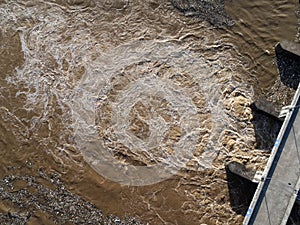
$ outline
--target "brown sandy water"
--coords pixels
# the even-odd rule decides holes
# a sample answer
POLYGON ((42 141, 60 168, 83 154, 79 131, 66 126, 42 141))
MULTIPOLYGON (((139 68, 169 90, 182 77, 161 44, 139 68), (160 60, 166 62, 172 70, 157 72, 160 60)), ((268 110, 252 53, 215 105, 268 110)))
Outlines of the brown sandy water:
MULTIPOLYGON (((266 96, 277 104, 284 105, 289 102, 293 92, 283 85, 278 78, 273 46, 282 39, 295 40, 297 34, 296 1, 226 1, 226 11, 236 25, 229 27, 216 28, 208 22, 181 13, 168 1, 94 1, 90 0, 76 1, 22 1, 0 1, 0 70, 0 148, 1 156, 0 171, 1 179, 11 175, 20 177, 29 176, 36 177, 38 183, 50 190, 55 189, 52 177, 59 177, 68 191, 93 204, 105 214, 113 214, 121 218, 135 217, 145 224, 241 224, 248 201, 236 205, 230 194, 225 162, 236 160, 256 169, 262 169, 268 157, 268 152, 256 150, 257 144, 250 103, 260 96, 266 96), (144 186, 139 182, 129 185, 124 169, 119 173, 126 178, 123 182, 113 182, 97 157, 98 143, 101 150, 113 155, 113 159, 132 165, 151 165, 161 161, 179 167, 180 162, 167 160, 180 147, 181 139, 184 145, 183 152, 191 153, 187 162, 176 174, 160 182, 144 186), (184 133, 193 133, 191 141, 186 141, 184 133)), ((2 197, 0 211, 3 215, 12 212, 27 216, 27 224, 75 224, 85 223, 56 219, 65 217, 47 207, 47 201, 26 207, 2 197)), ((0 189, 3 192, 17 193, 25 189, 40 199, 41 192, 30 189, 30 185, 24 181, 14 182, 13 188, 0 189)), ((139 179, 146 182, 149 178, 147 174, 139 179)))

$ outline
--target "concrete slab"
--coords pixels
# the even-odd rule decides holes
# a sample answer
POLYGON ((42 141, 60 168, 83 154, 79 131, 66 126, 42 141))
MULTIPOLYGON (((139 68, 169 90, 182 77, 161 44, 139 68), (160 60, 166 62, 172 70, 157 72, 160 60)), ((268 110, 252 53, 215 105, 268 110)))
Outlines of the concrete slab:
POLYGON ((244 221, 244 225, 285 225, 287 221, 297 196, 298 191, 300 187, 300 115, 299 111, 300 101, 300 88, 299 86, 292 103, 292 107, 287 115, 274 147, 266 168, 263 175, 263 181, 260 182, 244 221))
POLYGON ((292 41, 284 40, 280 42, 280 44, 283 49, 292 53, 299 56, 300 58, 300 43, 296 43, 292 41))
POLYGON ((274 103, 270 102, 267 100, 263 98, 258 98, 254 103, 254 104, 256 107, 258 109, 268 114, 281 120, 283 120, 283 119, 279 117, 281 110, 282 109, 274 105, 274 103))

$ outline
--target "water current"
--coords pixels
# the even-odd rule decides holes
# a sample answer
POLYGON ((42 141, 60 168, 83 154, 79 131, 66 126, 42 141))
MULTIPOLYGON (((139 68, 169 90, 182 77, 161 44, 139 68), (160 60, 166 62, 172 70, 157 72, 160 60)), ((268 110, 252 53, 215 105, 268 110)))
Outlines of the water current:
MULTIPOLYGON (((106 215, 112 214, 122 219, 134 217, 144 224, 188 225, 211 224, 241 224, 249 200, 237 201, 230 193, 238 192, 238 185, 232 191, 225 164, 231 161, 237 161, 257 170, 263 170, 269 155, 269 150, 280 127, 267 118, 256 125, 251 103, 263 96, 280 106, 288 104, 294 91, 280 82, 276 66, 274 47, 276 43, 284 39, 299 41, 299 31, 297 19, 298 2, 289 0, 263 1, 233 0, 229 1, 129 0, 0 0, 0 166, 1 190, 0 212, 12 219, 15 212, 28 224, 88 224, 77 217, 70 205, 52 210, 58 202, 66 202, 59 196, 78 196, 106 215), (36 200, 46 193, 52 193, 54 201, 36 200), (263 144, 258 143, 259 130, 268 136, 263 144), (61 192, 52 192, 58 185, 61 192)), ((106 224, 118 224, 117 219, 106 224)), ((78 207, 83 203, 78 200, 78 207)))

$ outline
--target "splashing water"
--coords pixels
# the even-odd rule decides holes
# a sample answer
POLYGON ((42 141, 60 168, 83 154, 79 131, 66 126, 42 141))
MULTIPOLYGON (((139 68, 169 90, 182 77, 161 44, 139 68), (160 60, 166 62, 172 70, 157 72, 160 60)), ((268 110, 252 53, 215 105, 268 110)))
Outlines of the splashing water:
MULTIPOLYGON (((62 1, 8 1, 0 6, 1 22, 1 32, 6 33, 6 27, 11 27, 20 40, 25 61, 15 72, 6 76, 7 88, 11 85, 18 89, 17 96, 26 96, 26 101, 17 107, 36 114, 21 119, 28 122, 29 128, 39 137, 39 125, 55 116, 59 118, 59 122, 49 123, 49 129, 56 132, 56 139, 49 134, 42 138, 38 146, 45 146, 39 151, 48 151, 55 158, 60 158, 62 164, 72 166, 76 163, 84 167, 84 162, 63 157, 60 152, 67 151, 67 146, 72 146, 97 173, 109 180, 125 185, 140 186, 155 184, 176 175, 178 182, 178 191, 186 185, 202 184, 200 174, 189 180, 189 173, 213 170, 222 170, 226 157, 249 157, 245 152, 254 148, 254 132, 250 122, 251 118, 250 103, 253 97, 253 90, 245 84, 234 80, 240 61, 233 46, 218 40, 218 36, 207 22, 190 23, 184 18, 178 19, 168 1, 157 5, 151 1, 98 1, 62 1), (142 5, 147 8, 145 16, 138 9, 142 5), (49 142, 55 142, 52 148, 47 147, 49 142)), ((205 196, 204 193, 191 203, 184 203, 183 211, 188 212, 196 210, 205 196)), ((191 199, 196 198, 199 190, 187 189, 183 191, 191 199)), ((267 157, 260 157, 262 162, 267 157)), ((211 200, 211 204, 218 204, 211 200)))
MULTIPOLYGON (((71 22, 68 14, 62 12, 61 7, 50 7, 43 5, 42 10, 28 7, 21 11, 20 5, 11 3, 14 10, 8 18, 22 24, 18 29, 25 58, 24 66, 18 69, 17 76, 7 78, 14 84, 24 84, 32 90, 26 94, 27 100, 26 109, 40 108, 46 116, 51 99, 55 98, 62 111, 62 116, 66 122, 71 109, 73 117, 70 126, 74 129, 78 147, 87 161, 102 175, 108 178, 125 184, 144 185, 158 182, 171 176, 190 160, 195 162, 196 168, 209 168, 222 147, 219 140, 219 135, 230 120, 223 107, 222 98, 223 92, 227 85, 232 85, 231 76, 231 66, 226 64, 227 53, 220 55, 217 60, 211 61, 203 56, 175 43, 170 39, 151 41, 142 40, 122 45, 105 51, 86 26, 81 29, 69 29, 71 22), (148 140, 143 140, 130 131, 134 119, 130 114, 137 103, 154 105, 163 103, 150 102, 149 98, 159 98, 167 104, 169 108, 160 107, 149 109, 150 117, 142 120, 149 128, 148 140), (134 161, 147 164, 151 162, 158 163, 154 173, 149 166, 127 166, 113 157, 112 152, 123 154, 127 157, 135 155, 134 161), (166 110, 172 120, 167 122, 167 118, 157 114, 157 110, 166 110), (178 140, 172 140, 173 132, 175 126, 179 129, 178 140), (35 21, 33 27, 27 28, 25 21, 30 19, 35 21), (110 166, 115 175, 104 174, 100 171, 107 171, 110 166), (140 171, 135 178, 134 171, 140 171), (146 171, 153 176, 145 176, 146 171), (19 19, 16 11, 22 15, 19 19), (99 122, 95 123, 97 114, 99 122), (140 178, 147 177, 148 181, 140 178), (165 175, 164 170, 168 171, 165 175)), ((80 21, 87 24, 90 16, 80 21)), ((82 15, 76 14, 77 19, 82 15)))
MULTIPOLYGON (((216 92, 219 88, 216 75, 222 66, 220 62, 208 63, 202 58, 176 45, 166 42, 141 41, 139 42, 121 46, 99 57, 92 69, 88 69, 85 77, 78 88, 79 95, 75 99, 72 107, 74 120, 78 124, 75 129, 79 139, 78 143, 89 163, 101 174, 109 179, 126 184, 137 185, 145 185, 158 182, 169 177, 186 164, 191 157, 200 166, 209 168, 220 147, 212 143, 217 143, 217 127, 214 123, 218 112, 222 112, 218 105, 211 101, 218 99, 216 92), (152 161, 162 163, 152 167, 142 166, 125 166, 112 157, 111 152, 121 153, 127 157, 131 155, 137 160, 145 163, 152 161), (138 137, 140 132, 129 132, 135 127, 133 122, 136 118, 149 127, 149 134, 144 138, 138 137), (138 103, 145 107, 134 118, 130 115, 138 103), (99 115, 98 130, 95 126, 96 104, 99 109, 99 115), (172 140, 172 136, 176 135, 175 127, 179 128, 178 140, 172 140), (195 148, 201 155, 193 158, 195 148), (211 137, 204 138, 200 135, 209 134, 212 130, 211 137), (97 130, 101 133, 102 142, 98 142, 99 136, 97 130), (159 157, 156 153, 169 156, 159 157), (147 116, 142 116, 141 113, 147 113, 147 116), (108 172, 111 166, 112 175, 108 172), (165 115, 159 113, 166 110, 165 115), (207 117, 203 122, 199 119, 207 117), (174 154, 167 154, 168 150, 174 154), (110 149, 110 154, 105 148, 110 149), (164 170, 169 171, 165 175, 164 170)), ((137 129, 142 129, 137 121, 137 129)))

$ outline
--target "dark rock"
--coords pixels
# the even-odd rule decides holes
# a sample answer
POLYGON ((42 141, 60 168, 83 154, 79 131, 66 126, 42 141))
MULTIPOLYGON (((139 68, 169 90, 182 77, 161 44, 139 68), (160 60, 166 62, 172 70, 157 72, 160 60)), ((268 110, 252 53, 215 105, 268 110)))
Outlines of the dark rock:
POLYGON ((197 18, 208 21, 208 22, 217 27, 227 26, 231 26, 234 24, 233 20, 229 17, 225 11, 225 7, 224 0, 170 0, 174 7, 181 11, 182 12, 187 16, 189 16, 197 18))
POLYGON ((108 217, 104 217, 101 210, 91 203, 86 201, 79 196, 68 191, 58 176, 53 174, 49 176, 41 170, 38 170, 40 177, 41 177, 55 186, 55 188, 51 189, 38 182, 35 177, 25 176, 7 176, 0 180, 0 200, 13 203, 18 210, 18 213, 7 212, 6 214, 0 214, 0 224, 12 224, 21 225, 26 224, 30 217, 37 212, 45 213, 51 216, 51 219, 54 223, 59 224, 71 223, 76 225, 79 224, 97 224, 114 225, 118 224, 123 225, 141 225, 141 223, 134 218, 121 219, 112 215, 108 217), (23 181, 24 185, 16 190, 11 191, 14 187, 14 182, 23 181))

